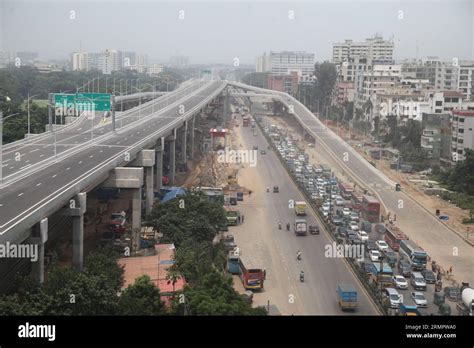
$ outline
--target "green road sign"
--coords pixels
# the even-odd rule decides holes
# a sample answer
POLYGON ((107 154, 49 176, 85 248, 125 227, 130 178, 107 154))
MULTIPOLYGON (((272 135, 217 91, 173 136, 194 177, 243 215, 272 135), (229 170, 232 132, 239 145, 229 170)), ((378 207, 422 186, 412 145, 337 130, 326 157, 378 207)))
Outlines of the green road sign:
POLYGON ((74 94, 53 94, 54 100, 54 104, 57 105, 64 105, 64 101, 67 104, 74 104, 75 102, 76 95, 74 94))
POLYGON ((76 95, 74 94, 53 94, 53 98, 54 112, 56 116, 70 116, 75 115, 75 103, 76 95))
POLYGON ((77 109, 88 110, 93 102, 95 111, 111 111, 111 95, 104 93, 76 93, 76 105, 77 109))

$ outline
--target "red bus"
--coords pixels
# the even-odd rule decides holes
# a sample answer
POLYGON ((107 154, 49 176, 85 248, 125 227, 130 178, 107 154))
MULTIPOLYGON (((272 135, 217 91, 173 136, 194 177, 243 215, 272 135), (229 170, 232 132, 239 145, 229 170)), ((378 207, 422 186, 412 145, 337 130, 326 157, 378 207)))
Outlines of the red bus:
POLYGON ((380 216, 380 203, 377 199, 373 197, 368 195, 364 195, 363 197, 362 204, 362 215, 364 219, 372 223, 376 223, 379 222, 380 216))
POLYGON ((400 247, 400 242, 403 240, 407 240, 409 239, 399 228, 395 226, 390 224, 386 224, 385 227, 385 234, 384 239, 387 243, 394 251, 398 251, 400 247))
POLYGON ((352 195, 352 194, 354 191, 354 189, 352 185, 344 183, 340 183, 339 185, 340 191, 341 196, 345 199, 347 200, 351 199, 352 195))
POLYGON ((239 263, 239 276, 242 282, 245 289, 248 290, 258 290, 263 289, 264 279, 265 281, 265 276, 264 271, 260 268, 256 267, 252 261, 254 261, 248 258, 244 258, 240 254, 239 263))

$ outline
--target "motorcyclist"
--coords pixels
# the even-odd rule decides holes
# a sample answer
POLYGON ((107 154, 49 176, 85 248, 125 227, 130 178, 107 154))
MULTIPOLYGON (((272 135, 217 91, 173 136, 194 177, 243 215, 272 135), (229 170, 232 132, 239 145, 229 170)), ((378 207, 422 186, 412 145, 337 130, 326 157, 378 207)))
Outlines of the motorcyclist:
POLYGON ((288 232, 290 229, 290 223, 288 222, 286 226, 288 232))
POLYGON ((283 228, 282 227, 282 225, 280 221, 278 224, 279 229, 283 228))
POLYGON ((299 249, 297 252, 297 259, 300 260, 301 260, 302 256, 302 253, 299 249))
POLYGON ((303 282, 304 280, 304 273, 302 270, 300 273, 300 281, 303 282))

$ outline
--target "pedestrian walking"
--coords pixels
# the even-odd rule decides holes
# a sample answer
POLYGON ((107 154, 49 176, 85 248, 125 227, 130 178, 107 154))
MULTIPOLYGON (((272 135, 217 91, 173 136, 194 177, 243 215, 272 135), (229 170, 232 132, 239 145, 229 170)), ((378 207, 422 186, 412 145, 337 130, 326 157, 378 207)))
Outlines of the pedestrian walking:
POLYGON ((266 269, 263 270, 264 280, 266 279, 266 269))
POLYGON ((397 215, 395 213, 394 215, 394 221, 396 221, 396 219, 397 215))
POLYGON ((449 270, 449 273, 452 274, 453 270, 453 269, 452 265, 449 270))
POLYGON ((242 213, 242 224, 244 221, 244 215, 242 213))

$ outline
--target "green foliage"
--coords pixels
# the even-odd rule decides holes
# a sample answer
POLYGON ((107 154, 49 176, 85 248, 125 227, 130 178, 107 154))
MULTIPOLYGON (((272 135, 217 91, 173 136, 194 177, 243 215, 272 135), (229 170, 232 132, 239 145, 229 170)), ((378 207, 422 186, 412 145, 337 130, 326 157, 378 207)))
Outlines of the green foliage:
POLYGON ((316 63, 315 66, 314 74, 316 77, 316 81, 313 87, 313 103, 319 103, 319 108, 321 115, 323 112, 330 103, 330 97, 333 91, 337 78, 337 72, 336 68, 334 64, 329 62, 324 62, 322 63, 316 63))
POLYGON ((121 295, 119 302, 119 314, 124 315, 160 315, 165 314, 164 306, 160 298, 160 291, 146 274, 142 276, 137 278, 134 284, 127 287, 121 295))
POLYGON ((176 300, 173 305, 173 314, 181 314, 185 312, 190 315, 265 315, 266 311, 261 308, 251 308, 232 287, 232 279, 214 270, 202 277, 202 282, 197 285, 185 287, 184 292, 185 303, 179 303, 179 300, 176 300))
POLYGON ((68 267, 64 268, 55 267, 49 272, 45 285, 38 285, 29 276, 21 280, 16 294, 0 296, 0 315, 111 315, 117 313, 117 294, 120 289, 123 271, 117 264, 114 255, 105 253, 106 254, 93 253, 88 256, 85 261, 86 266, 83 273, 68 267))

